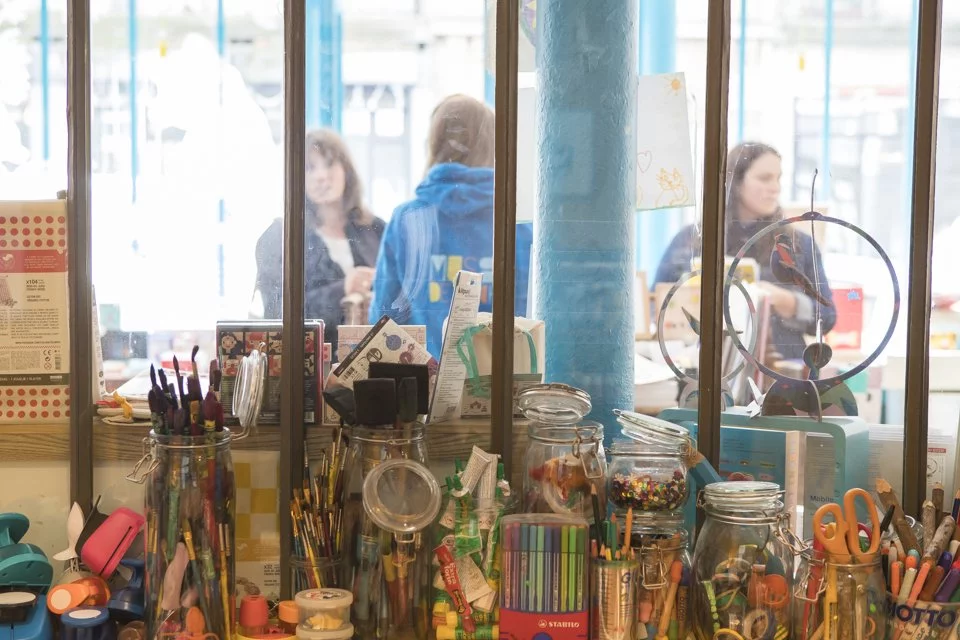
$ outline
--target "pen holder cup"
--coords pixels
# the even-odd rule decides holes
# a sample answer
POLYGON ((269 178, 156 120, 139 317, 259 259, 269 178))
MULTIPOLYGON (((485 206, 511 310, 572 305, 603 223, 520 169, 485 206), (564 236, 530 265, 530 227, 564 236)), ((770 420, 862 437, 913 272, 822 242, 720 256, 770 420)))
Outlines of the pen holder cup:
POLYGON ((596 640, 631 640, 637 636, 638 616, 637 610, 639 563, 635 560, 618 560, 610 561, 597 559, 592 566, 592 611, 591 616, 592 632, 590 637, 596 640))
MULTIPOLYGON (((235 606, 235 519, 236 489, 230 444, 231 432, 226 429, 203 436, 178 436, 151 434, 144 442, 144 454, 130 478, 145 485, 145 618, 149 639, 188 631, 188 614, 196 610, 202 617, 204 632, 220 638, 231 637, 235 606)), ((201 620, 196 612, 189 619, 196 625, 201 620)))
POLYGON ((888 619, 884 578, 879 554, 872 555, 868 561, 856 563, 837 562, 824 556, 823 552, 807 548, 800 556, 793 601, 793 636, 795 640, 813 640, 817 638, 858 638, 883 640, 888 619))
POLYGON ((333 559, 327 558, 312 558, 301 556, 291 557, 290 568, 292 578, 293 592, 296 593, 311 589, 325 589, 338 587, 342 571, 342 559, 338 558, 333 559))
POLYGON ((949 602, 945 603, 918 601, 912 606, 899 603, 896 595, 887 592, 886 599, 887 640, 906 640, 923 638, 925 640, 945 640, 956 637, 960 630, 960 602, 949 602))

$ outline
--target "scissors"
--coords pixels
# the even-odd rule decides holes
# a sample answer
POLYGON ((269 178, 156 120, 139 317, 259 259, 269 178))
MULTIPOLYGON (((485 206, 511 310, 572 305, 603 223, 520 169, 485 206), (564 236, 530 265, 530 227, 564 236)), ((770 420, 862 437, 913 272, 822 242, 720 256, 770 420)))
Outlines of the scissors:
POLYGON ((874 501, 868 492, 860 488, 852 488, 845 493, 843 499, 843 509, 839 504, 831 503, 823 505, 815 512, 813 520, 813 529, 815 537, 823 546, 826 552, 831 556, 852 557, 859 562, 870 562, 879 549, 881 534, 877 509, 874 501), (870 517, 872 527, 868 527, 858 522, 856 504, 857 498, 861 498, 870 517), (827 516, 831 516, 836 525, 832 532, 826 528, 824 520, 827 516), (865 550, 860 547, 860 531, 866 532, 868 544, 865 550))

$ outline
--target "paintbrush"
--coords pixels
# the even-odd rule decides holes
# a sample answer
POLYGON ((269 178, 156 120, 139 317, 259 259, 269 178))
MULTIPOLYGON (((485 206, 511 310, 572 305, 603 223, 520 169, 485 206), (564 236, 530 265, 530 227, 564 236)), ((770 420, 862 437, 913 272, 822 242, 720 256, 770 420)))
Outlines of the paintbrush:
POLYGON ((198 589, 199 605, 206 621, 212 623, 206 601, 206 582, 203 571, 197 556, 193 530, 190 523, 191 519, 202 518, 202 494, 192 489, 181 499, 181 509, 182 527, 184 542, 187 548, 192 576, 198 589))
POLYGON ((199 351, 199 346, 195 345, 191 352, 192 376, 199 381, 199 371, 198 366, 196 362, 196 357, 199 351))
POLYGON ((180 401, 180 411, 179 430, 180 434, 184 434, 185 428, 189 422, 190 417, 188 400, 184 390, 183 381, 178 360, 174 355, 173 361, 177 384, 177 389, 180 401))
POLYGON ((220 394, 222 381, 222 372, 216 359, 210 361, 209 386, 213 391, 218 401, 222 398, 220 394))

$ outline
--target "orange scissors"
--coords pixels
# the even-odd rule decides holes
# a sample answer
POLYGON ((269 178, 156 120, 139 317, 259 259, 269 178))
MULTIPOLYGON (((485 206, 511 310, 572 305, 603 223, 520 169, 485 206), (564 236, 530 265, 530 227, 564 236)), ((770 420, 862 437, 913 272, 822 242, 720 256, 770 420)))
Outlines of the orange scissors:
POLYGON ((829 555, 849 558, 853 557, 859 562, 870 562, 879 550, 881 534, 879 524, 879 518, 875 502, 868 492, 858 487, 847 491, 843 498, 843 509, 839 504, 831 503, 823 505, 814 513, 813 528, 815 539, 819 541, 829 555), (868 527, 857 521, 856 498, 861 498, 870 517, 872 526, 868 527), (868 544, 864 550, 860 545, 860 531, 866 532, 868 544), (827 528, 824 519, 829 515, 836 524, 836 528, 827 528))

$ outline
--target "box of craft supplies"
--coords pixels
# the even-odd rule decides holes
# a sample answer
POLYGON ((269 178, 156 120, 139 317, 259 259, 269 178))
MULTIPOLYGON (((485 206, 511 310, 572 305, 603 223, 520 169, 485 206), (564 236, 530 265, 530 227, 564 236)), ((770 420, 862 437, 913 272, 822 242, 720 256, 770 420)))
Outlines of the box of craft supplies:
MULTIPOLYGON (((232 405, 241 359, 255 349, 263 349, 267 357, 267 371, 259 424, 279 424, 280 416, 282 333, 282 323, 278 321, 245 321, 218 321, 216 328, 218 360, 222 372, 221 397, 228 422, 235 424, 236 419, 232 412, 232 405)), ((318 363, 323 347, 324 323, 320 320, 307 320, 304 324, 304 423, 310 425, 320 424, 323 379, 321 375, 322 363, 318 363)))
POLYGON ((504 517, 501 524, 502 562, 501 592, 502 596, 500 632, 500 640, 586 640, 589 636, 590 573, 588 524, 581 518, 551 514, 524 514, 504 517))

